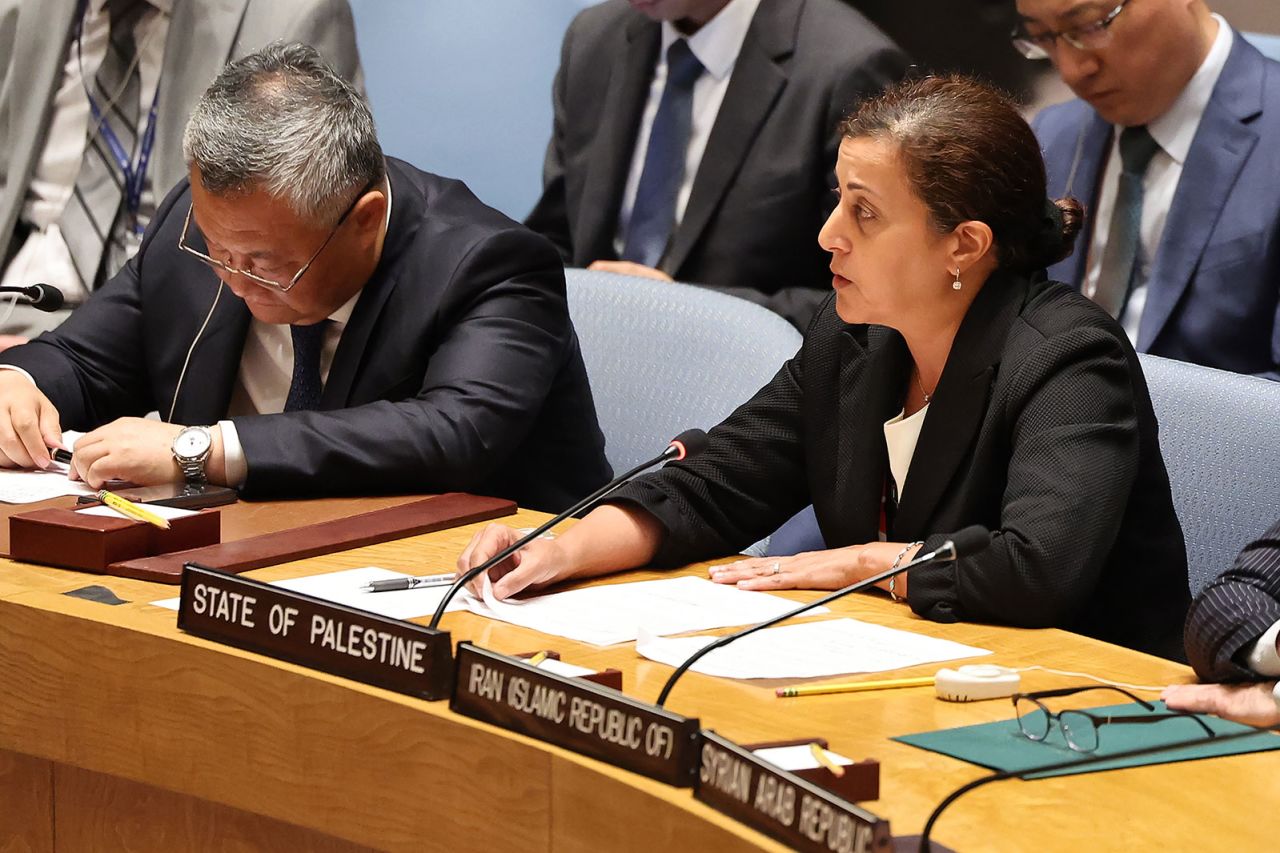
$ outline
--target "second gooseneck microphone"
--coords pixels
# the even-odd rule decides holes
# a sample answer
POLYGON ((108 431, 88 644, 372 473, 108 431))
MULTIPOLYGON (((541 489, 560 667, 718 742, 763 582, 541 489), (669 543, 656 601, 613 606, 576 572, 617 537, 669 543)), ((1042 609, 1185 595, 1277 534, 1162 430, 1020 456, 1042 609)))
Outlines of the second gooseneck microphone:
POLYGON ((30 306, 42 311, 54 311, 60 309, 64 302, 63 292, 48 284, 38 283, 24 287, 0 287, 0 293, 13 293, 25 298, 30 306))
POLYGON ((702 429, 689 429, 676 436, 660 454, 636 466, 608 483, 558 515, 544 523, 479 565, 460 575, 442 598, 430 622, 430 628, 437 628, 448 604, 460 589, 472 580, 500 563, 562 521, 600 502, 640 473, 657 464, 672 460, 681 460, 702 450, 707 445, 707 435, 702 429))

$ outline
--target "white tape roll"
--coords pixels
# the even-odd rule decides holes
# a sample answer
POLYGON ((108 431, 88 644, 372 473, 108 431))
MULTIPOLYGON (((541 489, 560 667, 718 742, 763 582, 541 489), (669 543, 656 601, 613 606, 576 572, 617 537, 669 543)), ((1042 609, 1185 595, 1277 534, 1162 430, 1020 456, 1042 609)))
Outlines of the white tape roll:
POLYGON ((1006 667, 987 664, 962 665, 958 669, 945 668, 938 671, 935 677, 935 689, 938 697, 948 701, 963 702, 1008 697, 1020 690, 1020 674, 1014 670, 1006 667))

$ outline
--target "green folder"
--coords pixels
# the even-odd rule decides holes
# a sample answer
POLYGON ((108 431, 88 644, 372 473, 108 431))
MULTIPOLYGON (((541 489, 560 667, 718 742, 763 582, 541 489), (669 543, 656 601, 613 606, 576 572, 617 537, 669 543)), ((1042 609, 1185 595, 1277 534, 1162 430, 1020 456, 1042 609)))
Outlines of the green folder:
MULTIPOLYGON (((1186 742, 1204 740, 1204 731, 1192 721, 1175 719, 1147 725, 1105 725, 1099 728, 1098 749, 1088 753, 1077 752, 1068 747, 1059 726, 1055 722, 1044 741, 1033 741, 1020 734, 1016 717, 995 722, 899 736, 894 740, 992 769, 1023 775, 1027 778, 1042 778, 1279 749, 1280 737, 1276 733, 1222 720, 1208 715, 1199 716, 1217 736, 1236 736, 1220 743, 1210 742, 1178 747, 1186 742), (1169 747, 1164 751, 1036 773, 1036 768, 1053 766, 1072 761, 1091 761, 1113 754, 1158 747, 1169 747)), ((1153 713, 1134 703, 1083 709, 1115 717, 1153 713)), ((1163 702, 1157 702, 1155 712, 1166 712, 1163 702)))

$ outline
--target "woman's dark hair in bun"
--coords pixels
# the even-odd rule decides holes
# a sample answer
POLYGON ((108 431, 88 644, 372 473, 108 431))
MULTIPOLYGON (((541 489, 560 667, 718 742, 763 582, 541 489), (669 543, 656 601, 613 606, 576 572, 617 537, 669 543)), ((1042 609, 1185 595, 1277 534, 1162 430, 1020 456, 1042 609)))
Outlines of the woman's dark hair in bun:
POLYGON ((879 137, 895 144, 917 196, 924 202, 938 231, 946 234, 962 221, 983 221, 993 233, 1000 268, 1024 273, 1040 270, 1070 255, 1083 219, 1082 207, 1075 199, 1046 200, 1046 173, 1039 143, 1010 98, 984 83, 960 75, 928 77, 904 81, 863 103, 840 127, 844 138, 879 137))

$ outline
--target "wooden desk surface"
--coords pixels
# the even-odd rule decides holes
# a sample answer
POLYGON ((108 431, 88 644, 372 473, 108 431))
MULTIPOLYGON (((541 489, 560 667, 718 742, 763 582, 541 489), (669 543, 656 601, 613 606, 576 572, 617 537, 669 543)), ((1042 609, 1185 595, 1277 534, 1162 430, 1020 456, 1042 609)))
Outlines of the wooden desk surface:
MULTIPOLYGON (((782 848, 694 801, 689 790, 679 790, 457 715, 444 702, 427 703, 183 635, 173 613, 145 603, 176 594, 171 586, 0 562, 0 802, 26 802, 30 808, 0 814, 0 850, 14 836, 50 839, 17 849, 76 849, 75 840, 99 847, 97 832, 128 833, 130 849, 172 849, 238 840, 252 847, 300 844, 315 849, 725 850, 782 848), (130 602, 112 607, 60 594, 95 582, 130 602)), ((935 840, 959 850, 1105 850, 1155 847, 1248 850, 1272 849, 1278 819, 1243 803, 1280 803, 1280 754, 1259 754, 1031 782, 1007 781, 979 789, 950 807, 935 830, 935 840)), ((690 673, 676 688, 667 705, 738 741, 823 736, 840 753, 882 761, 881 798, 866 807, 890 820, 895 835, 915 835, 938 800, 985 770, 888 740, 894 735, 1010 717, 1009 702, 945 703, 923 688, 778 700, 771 691, 781 682, 731 681, 690 673)), ((993 649, 983 661, 1015 666, 1037 664, 1146 685, 1189 680, 1186 667, 1066 633, 929 623, 880 597, 854 597, 832 606, 833 613, 993 649)), ((626 694, 652 701, 671 669, 638 657, 631 645, 597 648, 459 612, 443 622, 452 635, 504 653, 555 647, 569 663, 622 669, 626 694)), ((446 570, 479 524, 256 571, 251 576, 271 580, 368 565, 418 573, 446 570)), ((1023 677, 1030 690, 1079 682, 1035 671, 1023 677)), ((611 583, 670 575, 635 572, 601 581, 611 583)), ((531 526, 546 516, 522 511, 511 523, 531 526)), ((938 664, 901 671, 903 676, 931 674, 938 664)), ((788 598, 808 601, 815 593, 790 591, 788 598)))

